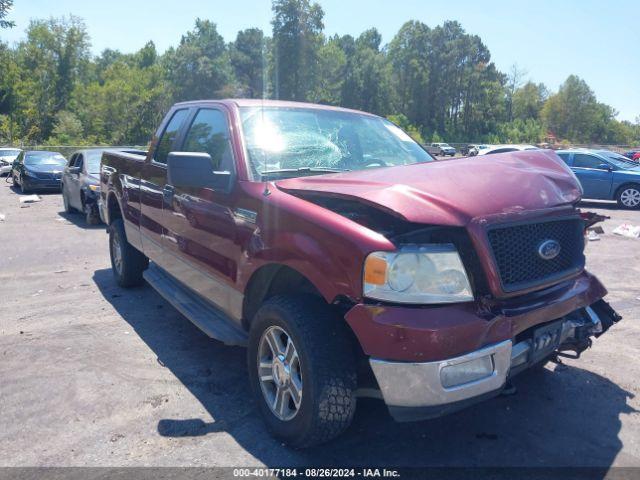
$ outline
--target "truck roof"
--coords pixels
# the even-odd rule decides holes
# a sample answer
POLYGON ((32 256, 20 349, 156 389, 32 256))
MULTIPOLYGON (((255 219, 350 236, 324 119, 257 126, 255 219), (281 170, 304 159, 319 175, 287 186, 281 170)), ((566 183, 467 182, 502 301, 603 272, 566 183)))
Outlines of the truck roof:
POLYGON ((356 113, 364 115, 376 116, 370 113, 357 110, 334 106, 292 101, 253 99, 239 98, 241 99, 206 99, 183 102, 178 103, 177 105, 196 105, 209 102, 213 102, 225 104, 229 106, 246 107, 298 108, 303 108, 323 110, 338 111, 356 113))

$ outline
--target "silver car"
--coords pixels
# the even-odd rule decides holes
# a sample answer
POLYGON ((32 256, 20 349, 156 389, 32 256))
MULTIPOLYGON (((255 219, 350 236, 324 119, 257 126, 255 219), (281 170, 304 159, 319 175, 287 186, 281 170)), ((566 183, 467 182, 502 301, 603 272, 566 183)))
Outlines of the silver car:
POLYGON ((11 148, 0 148, 0 176, 9 174, 11 170, 14 161, 22 151, 21 149, 11 148))

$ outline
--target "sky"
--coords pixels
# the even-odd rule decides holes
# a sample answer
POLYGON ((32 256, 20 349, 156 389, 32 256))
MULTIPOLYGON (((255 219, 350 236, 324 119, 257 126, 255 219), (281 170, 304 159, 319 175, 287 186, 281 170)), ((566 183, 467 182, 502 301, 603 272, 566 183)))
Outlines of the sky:
MULTIPOLYGON (((325 13, 325 34, 331 35, 335 33, 356 35, 371 27, 376 27, 382 35, 384 44, 389 42, 404 22, 415 18, 433 27, 447 20, 458 20, 468 33, 477 34, 488 47, 498 68, 506 73, 514 63, 527 72, 527 79, 544 83, 553 91, 571 74, 576 74, 585 80, 594 91, 600 101, 611 105, 619 112, 618 119, 634 121, 640 114, 640 42, 639 38, 640 0, 546 0, 524 1, 494 0, 318 0, 325 13)), ((238 30, 258 26, 270 34, 271 0, 102 0, 14 0, 14 7, 8 18, 18 24, 13 29, 0 31, 0 39, 10 42, 20 42, 30 19, 72 14, 83 18, 87 25, 94 53, 110 48, 128 52, 136 51, 152 39, 160 52, 178 43, 182 34, 193 28, 195 17, 213 20, 226 41, 233 40, 238 30)))

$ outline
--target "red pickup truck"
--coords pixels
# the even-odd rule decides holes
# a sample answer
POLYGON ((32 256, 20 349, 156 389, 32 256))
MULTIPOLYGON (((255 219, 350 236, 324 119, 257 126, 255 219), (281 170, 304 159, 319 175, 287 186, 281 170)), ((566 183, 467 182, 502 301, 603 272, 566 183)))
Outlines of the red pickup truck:
POLYGON ((585 270, 584 233, 591 219, 576 208, 582 190, 574 175, 552 151, 521 151, 494 155, 491 159, 465 158, 438 162, 393 123, 368 113, 319 105, 259 100, 227 100, 180 103, 170 109, 146 152, 105 152, 102 159, 100 213, 108 228, 112 266, 117 283, 125 287, 147 282, 209 336, 229 344, 247 346, 248 372, 259 410, 272 433, 287 444, 300 448, 329 440, 344 431, 353 419, 357 396, 368 395, 384 399, 392 416, 400 421, 435 417, 499 394, 514 374, 570 351, 576 357, 620 318, 603 299, 607 292, 600 282, 585 270))

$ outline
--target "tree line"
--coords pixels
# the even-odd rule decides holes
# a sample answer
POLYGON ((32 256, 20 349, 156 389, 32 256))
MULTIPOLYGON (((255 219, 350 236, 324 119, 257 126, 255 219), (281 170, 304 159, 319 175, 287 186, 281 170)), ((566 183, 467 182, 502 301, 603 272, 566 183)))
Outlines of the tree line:
MULTIPOLYGON (((211 20, 197 19, 193 29, 184 34, 177 45, 160 54, 152 41, 133 54, 107 49, 97 56, 91 55, 89 34, 83 20, 75 16, 31 20, 24 40, 12 46, 0 41, 0 143, 12 143, 144 145, 171 103, 195 99, 235 97, 272 98, 330 104, 369 111, 390 118, 420 141, 478 142, 497 143, 543 142, 551 136, 572 143, 625 144, 640 143, 640 122, 617 121, 615 109, 600 102, 585 81, 573 74, 553 93, 544 85, 526 79, 526 72, 516 65, 502 73, 491 60, 490 52, 479 36, 467 33, 456 20, 432 27, 414 19, 405 23, 387 45, 374 27, 358 35, 324 35, 323 8, 309 0, 272 0, 272 30, 270 35, 255 27, 241 31, 227 44, 211 20)), ((0 0, 0 28, 10 28, 13 24, 4 18, 13 1, 0 0)))

